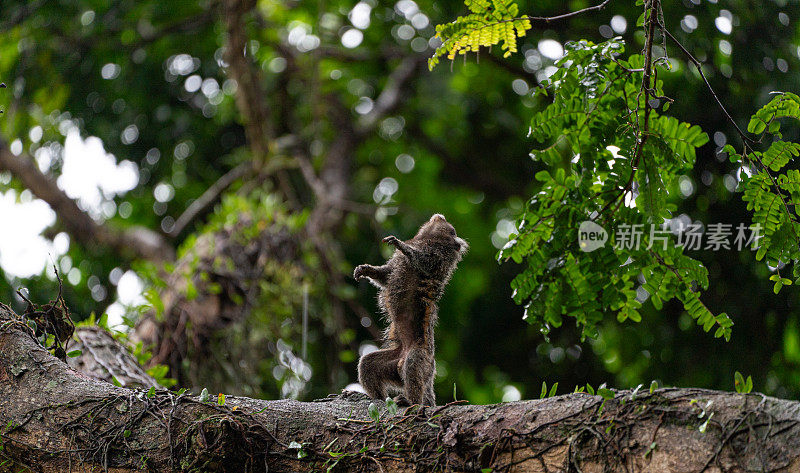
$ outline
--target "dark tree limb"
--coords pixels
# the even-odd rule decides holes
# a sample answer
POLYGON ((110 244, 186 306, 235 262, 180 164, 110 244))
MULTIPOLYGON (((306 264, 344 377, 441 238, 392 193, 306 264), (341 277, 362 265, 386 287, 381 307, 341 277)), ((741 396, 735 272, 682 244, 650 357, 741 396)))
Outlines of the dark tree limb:
POLYGON ((223 0, 224 23, 227 35, 225 58, 228 65, 228 75, 237 81, 237 92, 235 98, 237 107, 241 113, 248 142, 255 157, 261 160, 266 159, 269 149, 269 142, 273 135, 273 127, 271 115, 258 71, 252 66, 251 61, 246 53, 248 37, 245 28, 245 17, 255 6, 255 1, 249 0, 223 0))
POLYGON ((10 171, 28 189, 37 197, 48 203, 70 235, 90 250, 99 247, 109 248, 129 259, 141 258, 152 261, 165 261, 174 257, 174 250, 162 235, 144 227, 131 227, 123 230, 104 223, 99 223, 78 207, 77 203, 63 192, 52 178, 39 171, 33 158, 27 155, 14 156, 4 141, 0 140, 0 170, 10 171))
MULTIPOLYGON (((275 133, 271 109, 263 85, 263 79, 258 68, 254 67, 251 59, 247 52, 246 16, 257 6, 254 0, 223 0, 224 23, 227 35, 225 57, 228 64, 228 75, 235 80, 238 86, 235 98, 236 104, 242 118, 249 147, 254 160, 253 167, 260 172, 265 166, 268 159, 276 153, 275 133)), ((282 169, 277 169, 275 175, 280 190, 291 205, 298 206, 297 197, 287 173, 282 169)))
MULTIPOLYGON (((241 181, 245 181, 255 177, 257 171, 250 160, 238 165, 223 175, 186 208, 176 221, 168 236, 172 238, 178 238, 187 230, 189 226, 206 215, 221 198, 225 191, 235 183, 241 181)), ((285 135, 275 139, 273 147, 276 152, 282 153, 297 145, 297 138, 292 135, 285 135)), ((293 163, 272 160, 271 165, 261 169, 261 176, 287 168, 293 167, 293 163)))
POLYGON ((753 394, 748 395, 698 389, 667 388, 649 392, 617 391, 612 399, 578 393, 544 399, 482 406, 456 405, 401 409, 393 415, 378 401, 379 421, 371 420, 364 395, 349 393, 314 402, 266 401, 230 396, 223 403, 215 394, 206 399, 158 390, 155 394, 113 386, 75 371, 46 352, 10 308, 0 304, 0 450, 0 469, 44 472, 133 471, 301 472, 310 471, 353 472, 521 472, 739 472, 743 471, 792 472, 800 469, 800 403, 753 394))

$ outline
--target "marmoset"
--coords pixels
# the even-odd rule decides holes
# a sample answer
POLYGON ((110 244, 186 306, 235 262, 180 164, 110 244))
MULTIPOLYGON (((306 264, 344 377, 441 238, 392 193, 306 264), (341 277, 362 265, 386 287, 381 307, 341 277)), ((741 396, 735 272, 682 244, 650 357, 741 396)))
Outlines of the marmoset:
POLYGON ((455 228, 440 214, 435 214, 423 225, 412 239, 404 242, 393 236, 384 237, 383 242, 393 245, 396 249, 392 257, 383 266, 361 265, 355 268, 354 277, 357 281, 366 278, 380 290, 378 297, 379 305, 390 325, 383 336, 384 346, 380 349, 362 356, 359 361, 358 374, 359 381, 369 396, 378 400, 399 393, 395 399, 398 404, 405 405, 412 404, 435 405, 434 382, 435 371, 434 354, 434 329, 438 315, 438 302, 456 266, 468 248, 468 244, 456 234, 455 228))

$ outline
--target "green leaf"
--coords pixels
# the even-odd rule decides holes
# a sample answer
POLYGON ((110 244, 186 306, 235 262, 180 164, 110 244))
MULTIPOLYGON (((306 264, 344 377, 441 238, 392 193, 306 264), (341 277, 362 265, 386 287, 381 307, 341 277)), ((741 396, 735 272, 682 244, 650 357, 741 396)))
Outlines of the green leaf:
POLYGON ((301 444, 295 441, 293 441, 289 443, 288 449, 298 449, 297 456, 298 459, 302 459, 308 456, 307 452, 305 452, 301 444))
POLYGON ((164 304, 162 300, 158 291, 154 288, 149 288, 143 292, 143 296, 150 306, 154 308, 156 313, 157 317, 162 317, 165 309, 164 304))
POLYGON ((370 417, 373 421, 378 421, 380 416, 380 414, 377 405, 373 402, 371 402, 368 407, 368 413, 370 417))
POLYGON ((800 98, 795 94, 787 92, 782 92, 774 97, 770 102, 755 113, 748 124, 747 131, 751 133, 759 134, 765 131, 767 127, 775 119, 788 117, 798 119, 800 119, 800 98))
POLYGON ((748 376, 746 380, 740 372, 736 371, 734 375, 734 379, 735 389, 737 393, 741 393, 746 394, 751 392, 753 387, 752 377, 748 376))
POLYGON ((632 391, 631 396, 631 400, 635 400, 637 396, 638 393, 643 386, 643 384, 640 384, 636 386, 636 388, 632 391))
POLYGON ((220 406, 224 406, 226 401, 226 397, 223 393, 219 393, 218 395, 217 404, 220 406))
POLYGON ((708 424, 712 417, 713 417, 714 413, 711 413, 702 424, 698 427, 698 431, 702 433, 705 433, 707 429, 708 424))
POLYGON ((390 398, 387 398, 385 402, 386 402, 386 405, 388 413, 392 416, 396 415, 398 411, 398 407, 397 404, 394 399, 390 398))
POLYGON ((604 399, 609 400, 609 399, 613 399, 615 397, 615 393, 611 389, 605 388, 598 388, 597 393, 599 395, 604 399))
POLYGON ((737 393, 742 393, 746 386, 746 384, 742 374, 738 371, 736 371, 734 375, 734 380, 735 388, 737 393))
POLYGON ((759 156, 762 164, 768 167, 775 172, 779 171, 795 157, 800 156, 800 144, 786 141, 776 141, 763 153, 756 153, 756 156, 759 156))
POLYGON ((645 453, 645 458, 646 458, 653 453, 652 452, 656 450, 657 446, 657 443, 652 441, 645 453))
POLYGON ((549 397, 554 397, 557 391, 558 383, 557 381, 556 383, 554 383, 549 391, 548 396, 549 397))
POLYGON ((738 154, 733 146, 729 144, 727 144, 722 148, 722 152, 723 152, 727 154, 730 161, 735 163, 736 162, 740 162, 742 158, 740 154, 738 154))
POLYGON ((655 392, 658 388, 658 383, 656 380, 652 380, 650 384, 649 391, 651 394, 655 392))
POLYGON ((77 349, 75 350, 73 350, 67 353, 67 356, 73 358, 80 356, 82 353, 82 351, 77 349))
POLYGON ((679 163, 683 166, 695 163, 696 156, 695 149, 703 145, 709 141, 708 135, 698 126, 681 122, 673 117, 667 116, 661 116, 651 122, 652 128, 674 153, 671 158, 679 163))
POLYGON ((153 398, 155 395, 156 390, 154 386, 151 386, 146 394, 147 398, 153 398))

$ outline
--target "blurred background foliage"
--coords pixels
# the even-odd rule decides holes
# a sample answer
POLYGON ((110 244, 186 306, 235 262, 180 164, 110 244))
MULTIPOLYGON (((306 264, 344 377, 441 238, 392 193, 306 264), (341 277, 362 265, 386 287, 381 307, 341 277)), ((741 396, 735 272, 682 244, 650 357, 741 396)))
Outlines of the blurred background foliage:
MULTIPOLYGON (((609 313, 597 339, 581 343, 576 329, 567 325, 551 333, 549 342, 522 320, 522 309, 511 302, 509 283, 519 268, 494 262, 497 250, 504 245, 525 197, 537 191, 526 128, 531 115, 543 106, 531 97, 531 88, 548 76, 566 41, 584 38, 596 42, 620 35, 631 53, 641 49, 645 35, 634 26, 641 11, 633 2, 612 1, 604 10, 530 30, 514 56, 503 60, 501 51, 472 55, 428 72, 423 64, 433 51, 434 26, 466 12, 462 1, 383 0, 305 2, 260 0, 243 19, 247 56, 258 76, 274 137, 292 136, 318 174, 347 126, 378 120, 350 150, 346 174, 349 195, 323 235, 302 232, 318 202, 296 165, 284 168, 293 199, 271 176, 236 180, 209 214, 202 214, 177 236, 173 226, 187 207, 231 169, 258 158, 243 125, 247 123, 225 53, 227 1, 61 0, 4 3, 0 9, 0 77, 9 87, 0 93, 2 147, 21 159, 35 159, 39 169, 56 179, 66 173, 69 134, 99 138, 119 167, 134 171, 133 184, 116 190, 102 186, 104 168, 85 186, 99 196, 91 201, 76 193, 81 209, 105 225, 121 229, 144 227, 162 234, 181 262, 163 267, 81 239, 64 224, 61 212, 43 235, 54 242, 46 261, 59 267, 66 280, 65 298, 77 320, 108 311, 134 326, 141 311, 121 303, 155 305, 158 330, 185 331, 185 342, 171 347, 182 356, 156 352, 154 360, 170 365, 180 385, 265 397, 319 398, 355 382, 358 353, 375 345, 379 326, 374 289, 349 277, 355 264, 382 262, 390 253, 379 241, 387 233, 408 239, 433 212, 444 213, 471 246, 442 299, 437 337, 437 392, 440 403, 456 397, 480 404, 536 396, 543 380, 568 388, 585 382, 628 388, 655 378, 663 384, 732 390, 734 370, 753 375, 756 390, 782 397, 800 396, 800 327, 797 290, 791 287, 774 296, 768 267, 749 251, 689 252, 708 267, 711 284, 703 299, 713 311, 728 313, 736 323, 729 343, 701 331, 675 300, 658 311, 646 303, 641 323, 620 323, 609 313), (253 272, 228 291, 222 272, 236 255, 207 250, 223 259, 198 269, 203 256, 189 257, 199 244, 239 239, 240 249, 266 232, 293 241, 291 258, 254 257, 253 272), (196 324, 164 325, 157 309, 167 291, 179 286, 184 302, 198 299, 208 307, 216 291, 228 295, 229 306, 247 307, 202 333, 196 324), (402 84, 402 99, 382 111, 381 93, 392 88, 392 74, 410 61, 415 69, 402 84), (133 281, 132 267, 151 289, 147 298, 123 297, 121 281, 133 281), (308 316, 308 330, 302 331, 304 311, 308 316), (205 295, 192 294, 201 283, 205 295)), ((664 5, 666 27, 698 58, 718 95, 740 125, 768 99, 770 90, 796 91, 800 80, 800 10, 796 1, 685 0, 664 5)), ((738 169, 717 152, 736 136, 699 78, 678 51, 667 51, 674 71, 661 75, 675 118, 701 126, 713 139, 700 150, 678 212, 699 223, 750 223, 736 188, 738 169)), ((0 300, 23 310, 15 289, 25 287, 33 300, 50 300, 58 289, 51 270, 40 264, 33 275, 0 270, 0 300)), ((592 5, 586 0, 556 1, 519 1, 521 13, 546 17, 592 5)), ((37 199, 16 174, 0 171, 0 191, 24 205, 37 199)), ((0 215, 1 233, 14 233, 22 223, 0 215)), ((274 153, 265 158, 292 160, 293 153, 274 153)), ((797 130, 786 130, 785 138, 797 140, 797 130)))

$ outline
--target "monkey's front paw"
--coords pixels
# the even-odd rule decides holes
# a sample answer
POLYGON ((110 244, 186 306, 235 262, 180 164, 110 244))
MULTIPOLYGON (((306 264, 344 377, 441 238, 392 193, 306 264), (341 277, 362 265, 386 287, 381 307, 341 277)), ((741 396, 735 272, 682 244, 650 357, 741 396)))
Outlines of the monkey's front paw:
POLYGON ((399 239, 396 237, 392 235, 386 237, 382 240, 383 242, 388 244, 395 245, 395 246, 400 243, 399 239))
POLYGON ((360 265, 356 267, 354 271, 353 276, 356 281, 360 281, 362 279, 366 278, 365 274, 367 267, 367 265, 360 265))

